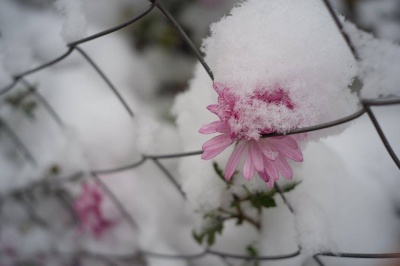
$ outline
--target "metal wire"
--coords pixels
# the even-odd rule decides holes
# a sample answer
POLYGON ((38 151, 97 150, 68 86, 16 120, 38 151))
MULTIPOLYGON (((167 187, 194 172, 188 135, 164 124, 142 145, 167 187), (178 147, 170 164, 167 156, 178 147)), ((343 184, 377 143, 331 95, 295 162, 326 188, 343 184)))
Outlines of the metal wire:
POLYGON ((341 23, 339 18, 335 11, 334 11, 332 6, 328 0, 322 0, 335 23, 340 32, 347 44, 351 51, 353 55, 356 59, 359 59, 358 53, 357 52, 349 37, 347 33, 344 29, 342 23, 341 23))
POLYGON ((110 80, 103 72, 100 68, 90 57, 83 49, 77 46, 75 46, 75 48, 86 60, 94 69, 98 74, 104 81, 117 97, 118 99, 124 107, 130 116, 132 117, 134 116, 133 112, 122 96, 115 87, 110 80))
POLYGON ((30 164, 34 166, 37 166, 37 162, 36 160, 29 150, 21 140, 18 136, 9 126, 4 120, 0 119, 0 125, 2 129, 9 137, 16 146, 22 153, 30 164))
MULTIPOLYGON (((65 128, 64 122, 62 120, 55 110, 43 96, 36 89, 36 88, 25 79, 21 77, 21 83, 23 83, 26 87, 28 89, 28 93, 33 95, 46 110, 56 123, 63 129, 65 128)), ((27 93, 24 97, 28 95, 27 93)))
MULTIPOLYGON (((197 48, 182 28, 180 24, 158 0, 151 0, 148 8, 140 14, 121 24, 93 35, 68 44, 66 52, 53 60, 14 76, 12 83, 0 90, 0 96, 4 95, 16 87, 17 83, 23 83, 28 90, 25 96, 31 93, 37 98, 40 103, 60 126, 64 127, 62 119, 42 95, 38 93, 35 89, 24 77, 50 67, 62 61, 68 57, 76 50, 94 69, 116 96, 129 115, 133 117, 132 110, 104 72, 99 67, 79 45, 112 33, 133 24, 151 12, 156 7, 172 24, 202 65, 212 80, 214 79, 212 71, 197 48)), ((142 158, 128 165, 99 170, 92 170, 88 173, 77 173, 65 178, 43 179, 37 179, 24 187, 0 196, 0 204, 6 198, 27 193, 38 187, 50 186, 55 187, 62 187, 67 182, 72 182, 83 178, 88 175, 95 180, 133 229, 137 230, 139 227, 137 223, 110 189, 99 177, 99 175, 118 173, 139 167, 149 159, 153 162, 176 188, 185 200, 185 194, 176 179, 160 161, 160 160, 202 155, 202 150, 180 153, 153 155, 142 154, 142 158)), ((297 250, 291 253, 256 257, 226 253, 207 248, 197 254, 175 255, 165 254, 142 250, 133 251, 125 255, 101 254, 82 250, 73 254, 63 253, 57 250, 48 251, 47 255, 69 258, 76 256, 76 258, 85 257, 100 259, 113 266, 115 261, 126 261, 135 260, 144 256, 163 259, 188 260, 200 259, 206 256, 216 256, 229 263, 226 259, 233 259, 247 261, 282 260, 292 258, 302 254, 300 245, 297 250)), ((371 109, 372 106, 384 106, 400 104, 400 98, 389 98, 385 99, 364 99, 360 101, 361 108, 355 113, 334 121, 304 128, 294 129, 284 134, 287 135, 313 131, 331 127, 352 121, 367 113, 381 140, 396 165, 400 168, 400 163, 371 109)), ((363 253, 350 253, 342 252, 336 253, 323 252, 313 255, 313 260, 319 265, 324 265, 319 256, 333 257, 381 259, 400 258, 400 253, 363 253)), ((16 134, 5 122, 0 120, 1 126, 10 137, 18 148, 32 165, 37 165, 36 160, 16 134)), ((322 0, 339 30, 354 56, 358 58, 357 51, 344 29, 338 17, 327 0, 322 0)), ((23 196, 25 206, 32 219, 40 222, 42 226, 47 226, 33 209, 23 196)), ((292 214, 296 213, 278 185, 276 183, 275 188, 286 206, 292 214)), ((271 137, 283 135, 274 133, 263 135, 263 137, 271 137)), ((70 204, 68 200, 63 200, 63 204, 70 204)))

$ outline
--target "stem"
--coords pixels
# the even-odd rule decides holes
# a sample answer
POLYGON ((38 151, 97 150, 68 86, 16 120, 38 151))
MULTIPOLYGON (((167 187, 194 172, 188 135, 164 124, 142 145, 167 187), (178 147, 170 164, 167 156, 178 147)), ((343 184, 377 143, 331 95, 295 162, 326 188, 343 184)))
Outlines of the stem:
POLYGON ((238 218, 244 220, 245 220, 254 226, 259 232, 261 229, 261 225, 259 221, 256 221, 250 217, 245 214, 242 209, 240 203, 240 199, 237 195, 233 194, 234 200, 238 203, 236 204, 235 205, 238 212, 238 218))
MULTIPOLYGON (((248 195, 240 199, 237 195, 237 201, 235 198, 235 201, 240 202, 242 202, 250 200, 254 195, 249 191, 247 187, 243 185, 243 188, 246 192, 247 194, 248 195)), ((274 188, 267 192, 259 192, 255 194, 263 194, 263 195, 272 197, 273 196, 277 193, 277 190, 274 188)))
POLYGON ((220 208, 217 210, 230 216, 225 218, 223 219, 225 220, 233 219, 237 219, 240 221, 245 221, 252 225, 259 231, 261 230, 261 226, 260 222, 245 214, 240 204, 241 200, 237 195, 233 194, 235 205, 235 207, 237 211, 237 213, 233 212, 231 212, 222 208, 220 208))

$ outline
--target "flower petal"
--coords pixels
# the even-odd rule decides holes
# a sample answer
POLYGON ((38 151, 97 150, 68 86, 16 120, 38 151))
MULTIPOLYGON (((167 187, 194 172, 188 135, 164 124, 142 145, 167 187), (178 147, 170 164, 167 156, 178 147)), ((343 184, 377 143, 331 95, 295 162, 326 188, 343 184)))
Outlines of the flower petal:
POLYGON ((203 150, 212 150, 217 149, 221 147, 226 145, 227 144, 229 145, 234 142, 233 141, 230 136, 230 135, 226 133, 224 134, 219 135, 215 137, 214 137, 203 144, 202 147, 203 150))
POLYGON ((295 161, 299 162, 303 161, 303 157, 301 152, 299 149, 295 149, 293 148, 281 139, 270 139, 269 144, 275 148, 281 153, 287 157, 295 161))
POLYGON ((290 136, 286 136, 280 139, 280 140, 284 142, 294 149, 297 149, 295 150, 299 149, 297 142, 290 136))
POLYGON ((265 157, 272 161, 276 159, 277 158, 279 154, 278 150, 273 147, 272 148, 269 144, 268 146, 268 140, 260 139, 258 142, 259 145, 261 150, 265 157))
POLYGON ((210 150, 205 150, 202 155, 201 158, 204 160, 208 160, 212 159, 218 155, 226 149, 230 144, 225 147, 222 147, 218 149, 210 150))
POLYGON ((253 176, 255 173, 255 168, 253 162, 252 156, 252 152, 251 148, 252 146, 252 142, 250 141, 248 146, 247 153, 245 161, 243 168, 243 174, 246 180, 250 180, 253 176))
POLYGON ((274 163, 275 162, 268 159, 269 158, 264 158, 264 170, 266 173, 270 178, 270 179, 277 180, 279 177, 279 173, 274 163))
POLYGON ((292 179, 293 175, 293 172, 290 166, 287 162, 283 156, 279 156, 274 162, 274 163, 278 170, 282 175, 283 176, 288 179, 292 179))
POLYGON ((219 133, 229 133, 230 131, 230 126, 225 123, 221 121, 214 121, 214 122, 204 125, 200 128, 199 133, 204 134, 210 134, 218 132, 219 133))
POLYGON ((263 158, 264 156, 260 146, 258 142, 254 140, 250 141, 249 149, 253 164, 256 170, 259 172, 263 171, 264 167, 264 162, 263 158))
POLYGON ((216 82, 214 82, 213 85, 213 89, 219 94, 225 87, 222 83, 216 82))
POLYGON ((268 182, 270 178, 266 172, 265 171, 261 171, 259 172, 258 173, 259 177, 261 178, 266 182, 268 182))
POLYGON ((273 188, 274 186, 274 184, 276 180, 275 180, 271 178, 270 177, 269 181, 266 182, 268 186, 268 187, 273 188))
POLYGON ((208 105, 207 108, 210 112, 216 114, 214 115, 218 115, 220 108, 221 107, 217 104, 210 104, 212 105, 208 105))
POLYGON ((215 137, 204 143, 202 147, 203 151, 204 151, 201 157, 204 160, 208 160, 213 158, 219 154, 229 146, 233 143, 233 141, 228 133, 224 134, 222 134, 215 137))
POLYGON ((228 160, 225 170, 225 178, 226 180, 230 180, 243 154, 247 146, 247 141, 242 140, 238 142, 238 143, 228 160))

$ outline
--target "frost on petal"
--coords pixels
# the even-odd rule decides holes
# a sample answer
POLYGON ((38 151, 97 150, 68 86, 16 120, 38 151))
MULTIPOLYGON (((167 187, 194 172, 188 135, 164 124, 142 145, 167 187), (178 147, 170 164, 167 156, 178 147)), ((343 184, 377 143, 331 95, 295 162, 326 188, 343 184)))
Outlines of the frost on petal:
POLYGON ((247 142, 245 141, 239 141, 237 145, 228 160, 225 170, 225 178, 226 180, 230 180, 232 176, 235 171, 238 164, 242 156, 245 151, 247 146, 247 142))
POLYGON ((225 133, 227 134, 222 134, 215 137, 208 141, 203 144, 202 148, 204 152, 201 158, 205 160, 208 160, 213 158, 219 154, 229 146, 233 143, 233 141, 230 137, 229 134, 225 133))
POLYGON ((207 108, 210 112, 215 114, 218 115, 219 105, 217 104, 210 104, 212 105, 208 105, 207 108))
POLYGON ((213 85, 213 89, 219 94, 225 87, 222 83, 216 82, 214 82, 213 85))
POLYGON ((277 150, 273 148, 270 147, 270 145, 268 145, 267 140, 262 140, 262 139, 258 142, 262 152, 265 156, 267 158, 270 160, 275 160, 278 156, 279 154, 277 150))

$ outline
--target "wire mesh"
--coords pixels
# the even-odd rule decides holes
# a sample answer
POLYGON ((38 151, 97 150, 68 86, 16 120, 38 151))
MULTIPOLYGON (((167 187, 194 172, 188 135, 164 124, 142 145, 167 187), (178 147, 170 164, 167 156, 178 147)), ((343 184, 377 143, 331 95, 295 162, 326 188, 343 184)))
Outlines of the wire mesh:
MULTIPOLYGON (((4 96, 15 88, 19 83, 25 87, 24 98, 30 95, 36 98, 62 130, 65 126, 62 119, 42 95, 24 78, 30 75, 51 67, 66 59, 74 52, 80 54, 85 61, 90 65, 113 93, 130 116, 134 118, 134 113, 118 90, 91 57, 79 46, 84 43, 90 42, 131 25, 156 9, 160 10, 175 28, 205 69, 212 81, 213 73, 203 58, 200 52, 185 32, 179 23, 163 5, 160 0, 151 0, 147 9, 140 14, 121 24, 80 40, 67 44, 67 51, 56 59, 14 76, 12 83, 0 90, 0 96, 4 96)), ((240 260, 249 262, 254 261, 284 260, 301 255, 302 247, 299 247, 291 253, 257 257, 233 254, 217 251, 207 247, 201 253, 174 255, 158 253, 146 250, 139 250, 130 254, 120 255, 98 253, 82 250, 75 253, 66 253, 55 249, 39 256, 64 258, 72 262, 78 259, 87 258, 100 261, 107 265, 122 265, 119 263, 142 262, 144 257, 150 257, 168 260, 194 260, 209 256, 216 256, 230 266, 228 259, 240 260)), ((179 183, 176 179, 161 162, 162 160, 201 155, 202 150, 189 152, 157 155, 143 154, 141 159, 130 164, 108 169, 91 169, 89 177, 99 185, 133 230, 139 229, 137 223, 125 208, 118 198, 101 179, 101 175, 117 173, 132 169, 137 168, 150 161, 164 174, 185 201, 186 197, 179 183)), ((371 108, 381 106, 396 105, 400 104, 400 98, 391 97, 383 99, 361 99, 358 111, 346 117, 333 121, 304 128, 300 128, 289 131, 286 135, 313 131, 335 126, 354 120, 365 114, 369 117, 387 151, 396 165, 400 170, 400 161, 391 146, 371 108)), ((53 179, 38 179, 23 188, 14 190, 0 196, 0 212, 3 202, 11 198, 17 200, 33 222, 42 228, 49 228, 47 222, 37 213, 35 208, 29 199, 29 194, 39 188, 49 187, 53 189, 60 188, 69 182, 86 179, 87 173, 76 173, 68 177, 53 179)), ((400 258, 400 253, 380 253, 322 252, 314 255, 313 260, 319 265, 325 265, 321 257, 351 258, 358 259, 377 259, 400 258)), ((3 130, 14 143, 28 162, 35 166, 36 162, 35 157, 24 144, 15 132, 0 117, 0 124, 3 130)), ((322 0, 336 25, 353 54, 358 59, 357 51, 349 38, 336 14, 327 0, 322 0)), ((71 199, 65 198, 62 193, 57 195, 57 199, 62 207, 68 210, 74 223, 78 223, 71 205, 71 199)), ((290 201, 286 198, 279 185, 275 184, 275 188, 290 212, 294 214, 290 201)), ((266 138, 283 135, 277 133, 262 135, 266 138)))

